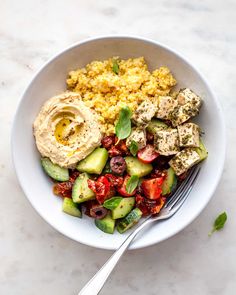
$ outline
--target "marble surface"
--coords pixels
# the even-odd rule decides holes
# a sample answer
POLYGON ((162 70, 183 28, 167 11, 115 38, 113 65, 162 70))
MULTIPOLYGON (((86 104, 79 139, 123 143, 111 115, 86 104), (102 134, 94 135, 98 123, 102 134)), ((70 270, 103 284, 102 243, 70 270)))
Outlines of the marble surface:
POLYGON ((197 1, 179 0, 175 1, 153 0, 140 1, 104 0, 74 0, 60 1, 46 0, 36 1, 24 0, 18 1, 10 0, 6 1, 2 0, 0 4, 0 118, 0 185, 1 189, 0 200, 0 294, 15 295, 49 294, 68 295, 75 294, 109 257, 111 252, 90 248, 72 241, 58 233, 41 219, 28 202, 20 188, 13 169, 10 150, 10 130, 15 110, 21 94, 38 68, 53 55, 72 43, 88 37, 106 34, 134 34, 155 39, 177 49, 197 66, 207 78, 221 101, 225 115, 228 138, 228 146, 224 173, 219 185, 209 205, 195 221, 179 234, 166 241, 151 247, 126 253, 122 261, 115 270, 101 294, 127 294, 131 295, 138 294, 152 295, 156 294, 173 295, 234 295, 236 288, 236 240, 235 229, 236 225, 235 178, 236 152, 236 106, 234 94, 235 83, 236 37, 236 2, 232 0, 214 0, 197 1), (215 217, 223 210, 227 211, 229 218, 224 230, 208 238, 208 232, 215 217))

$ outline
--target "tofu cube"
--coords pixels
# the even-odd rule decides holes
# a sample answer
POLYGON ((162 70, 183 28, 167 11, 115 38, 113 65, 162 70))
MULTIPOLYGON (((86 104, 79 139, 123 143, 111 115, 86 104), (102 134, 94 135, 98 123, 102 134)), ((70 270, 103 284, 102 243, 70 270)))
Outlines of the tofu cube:
POLYGON ((146 130, 141 128, 137 128, 139 127, 135 128, 132 128, 131 134, 130 135, 126 140, 126 144, 128 147, 130 146, 132 141, 135 141, 137 143, 138 147, 138 149, 141 149, 145 147, 146 145, 146 130))
POLYGON ((184 106, 177 106, 171 114, 171 115, 170 119, 173 126, 176 127, 179 125, 180 125, 187 121, 190 117, 186 112, 185 114, 185 110, 184 106))
POLYGON ((169 119, 170 115, 175 108, 176 108, 178 104, 177 100, 169 96, 160 96, 158 100, 158 109, 156 115, 157 118, 164 119, 169 119))
POLYGON ((193 92, 193 91, 188 88, 184 88, 186 89, 182 89, 177 96, 177 100, 179 105, 185 105, 189 103, 191 104, 193 109, 197 111, 199 111, 202 101, 200 97, 193 92))
POLYGON ((179 142, 181 147, 199 147, 200 143, 199 130, 199 126, 193 123, 186 123, 182 125, 180 125, 177 127, 179 136, 179 142))
POLYGON ((148 100, 145 100, 139 105, 134 114, 132 118, 132 121, 138 126, 144 126, 148 124, 154 116, 157 110, 157 108, 155 104, 148 100))
POLYGON ((175 127, 182 124, 188 120, 192 117, 196 116, 199 112, 199 110, 201 106, 202 101, 200 97, 195 94, 194 92, 187 88, 185 89, 180 91, 177 97, 178 106, 173 110, 170 116, 170 120, 171 120, 173 126, 175 127))
POLYGON ((186 148, 175 155, 169 162, 169 164, 173 169, 176 175, 180 175, 185 172, 189 169, 194 165, 198 163, 201 160, 199 155, 194 148, 186 148))
POLYGON ((162 155, 168 156, 171 155, 177 154, 179 151, 179 140, 178 133, 177 129, 173 129, 167 128, 169 129, 165 129, 157 131, 155 138, 155 143, 157 151, 162 155))

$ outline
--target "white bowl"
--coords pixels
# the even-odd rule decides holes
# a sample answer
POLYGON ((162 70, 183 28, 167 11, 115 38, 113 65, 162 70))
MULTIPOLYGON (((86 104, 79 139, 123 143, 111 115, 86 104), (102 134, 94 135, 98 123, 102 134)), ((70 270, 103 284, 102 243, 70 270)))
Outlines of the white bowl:
POLYGON ((47 222, 64 235, 78 242, 94 247, 106 249, 116 249, 130 232, 122 235, 116 232, 112 235, 106 234, 97 229, 92 219, 84 215, 81 220, 63 213, 61 209, 62 201, 60 197, 56 197, 52 192, 52 184, 41 168, 40 161, 40 156, 36 148, 32 130, 32 124, 42 105, 47 99, 65 90, 66 86, 65 80, 69 71, 81 67, 94 60, 102 60, 114 56, 119 56, 124 59, 134 57, 144 56, 150 69, 164 65, 170 68, 178 82, 178 88, 189 87, 202 97, 204 101, 200 114, 196 119, 205 132, 204 141, 209 153, 209 157, 203 164, 200 174, 188 199, 179 212, 172 218, 164 222, 154 225, 139 236, 129 248, 136 249, 155 244, 172 236, 184 228, 198 216, 211 198, 218 183, 223 169, 226 143, 224 123, 220 106, 212 91, 203 77, 197 70, 178 53, 154 41, 135 37, 117 36, 111 36, 92 39, 73 45, 53 58, 42 67, 30 83, 23 95, 16 113, 12 133, 12 146, 13 156, 16 172, 23 191, 34 208, 47 222))

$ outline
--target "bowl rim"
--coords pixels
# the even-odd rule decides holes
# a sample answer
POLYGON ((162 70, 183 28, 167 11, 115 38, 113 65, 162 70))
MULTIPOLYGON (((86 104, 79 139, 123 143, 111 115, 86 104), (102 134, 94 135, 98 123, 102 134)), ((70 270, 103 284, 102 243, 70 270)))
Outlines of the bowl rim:
POLYGON ((15 127, 19 113, 19 110, 26 94, 31 85, 39 74, 43 71, 45 67, 68 51, 84 44, 104 39, 131 39, 151 44, 156 46, 156 45, 176 56, 187 64, 190 68, 194 70, 203 81, 211 96, 217 108, 221 127, 221 139, 222 145, 221 156, 217 171, 219 171, 215 179, 215 183, 212 187, 207 199, 205 203, 198 207, 194 214, 189 218, 185 224, 164 237, 156 241, 150 242, 144 240, 143 245, 139 246, 131 246, 128 250, 133 250, 140 249, 157 244, 174 236, 193 222, 197 218, 207 205, 212 197, 218 185, 223 172, 226 154, 226 129, 224 117, 221 105, 214 92, 209 85, 204 75, 191 63, 182 54, 168 46, 153 39, 137 36, 139 35, 127 35, 124 34, 120 35, 101 35, 94 37, 87 38, 81 41, 76 42, 55 54, 39 68, 28 83, 23 92, 17 105, 14 115, 11 130, 11 138, 10 142, 11 146, 12 161, 20 187, 31 205, 41 217, 46 222, 60 233, 69 238, 79 243, 99 249, 114 250, 119 247, 113 247, 97 245, 91 242, 85 242, 78 239, 67 233, 66 230, 60 228, 55 224, 54 224, 39 212, 31 200, 31 197, 27 193, 22 181, 22 174, 20 173, 16 164, 16 156, 14 146, 14 133, 15 127))

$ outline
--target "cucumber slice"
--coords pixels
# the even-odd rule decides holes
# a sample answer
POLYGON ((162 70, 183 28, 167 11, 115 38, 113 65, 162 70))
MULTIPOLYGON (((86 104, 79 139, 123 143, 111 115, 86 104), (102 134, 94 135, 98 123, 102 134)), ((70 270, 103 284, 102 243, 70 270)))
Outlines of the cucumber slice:
POLYGON ((89 177, 87 173, 81 173, 76 179, 73 185, 72 190, 72 196, 73 202, 77 203, 81 203, 86 201, 91 200, 95 198, 95 194, 94 193, 88 186, 87 179, 88 181, 89 177))
POLYGON ((117 219, 125 217, 132 209, 135 203, 135 197, 129 197, 127 198, 123 198, 115 209, 111 210, 112 216, 113 219, 117 219))
POLYGON ((60 181, 68 181, 69 179, 69 171, 67 168, 63 168, 56 164, 53 164, 49 158, 42 158, 41 161, 42 166, 44 170, 47 174, 48 175, 55 180, 60 181))
POLYGON ((207 158, 208 156, 208 150, 207 152, 206 148, 203 143, 201 139, 200 140, 200 144, 198 148, 195 148, 196 151, 200 157, 199 163, 200 162, 207 158))
POLYGON ((63 203, 62 209, 63 211, 64 212, 70 215, 81 218, 82 216, 82 214, 78 205, 78 204, 75 203, 71 200, 73 199, 68 198, 64 198, 63 203))
POLYGON ((125 158, 126 163, 127 167, 126 168, 128 174, 132 176, 133 175, 140 177, 138 178, 143 177, 147 175, 151 172, 153 168, 151 164, 146 164, 142 162, 137 158, 129 156, 125 158))
POLYGON ((161 121, 161 120, 153 118, 149 123, 147 127, 148 128, 146 128, 149 133, 156 134, 159 130, 168 128, 168 125, 161 121))
POLYGON ((177 178, 175 174, 173 169, 170 167, 167 171, 167 175, 162 185, 162 195, 164 195, 168 194, 172 192, 176 186, 177 182, 177 178))
POLYGON ((115 220, 112 219, 109 213, 108 215, 107 215, 102 219, 95 219, 95 225, 102 231, 106 233, 112 234, 114 233, 115 225, 115 220))
POLYGON ((108 153, 106 149, 104 148, 97 148, 89 155, 84 159, 78 163, 76 169, 81 172, 86 172, 92 174, 101 174, 104 167, 105 167, 108 157, 108 153))
POLYGON ((129 229, 133 226, 138 223, 138 222, 142 216, 142 212, 139 208, 135 208, 124 218, 118 223, 117 228, 117 229, 119 233, 123 233, 129 229))

